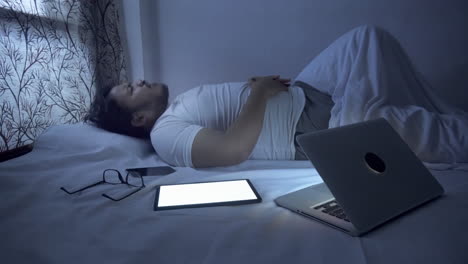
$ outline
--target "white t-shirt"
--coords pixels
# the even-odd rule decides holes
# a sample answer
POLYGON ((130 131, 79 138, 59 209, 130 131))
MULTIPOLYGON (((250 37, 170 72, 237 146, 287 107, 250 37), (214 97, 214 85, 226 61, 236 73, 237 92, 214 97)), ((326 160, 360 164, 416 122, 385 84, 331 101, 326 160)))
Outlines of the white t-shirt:
MULTIPOLYGON (((151 133, 151 141, 158 155, 167 163, 176 166, 193 167, 191 155, 193 141, 198 132, 203 128, 210 128, 225 132, 237 118, 249 96, 251 88, 244 82, 238 82, 198 86, 176 97, 154 126, 151 133)), ((305 102, 304 94, 301 88, 292 86, 287 93, 283 92, 269 99, 265 113, 263 127, 255 147, 248 159, 281 160, 293 160, 295 155, 294 136, 297 122, 303 110, 305 102)))

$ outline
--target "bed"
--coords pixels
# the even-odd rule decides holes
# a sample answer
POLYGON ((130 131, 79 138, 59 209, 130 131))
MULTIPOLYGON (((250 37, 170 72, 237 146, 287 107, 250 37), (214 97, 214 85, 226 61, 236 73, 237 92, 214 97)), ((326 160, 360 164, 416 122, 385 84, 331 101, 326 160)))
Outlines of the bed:
POLYGON ((236 166, 221 168, 199 169, 176 167, 176 172, 170 175, 145 177, 146 188, 134 195, 119 202, 113 202, 101 196, 102 192, 119 193, 124 186, 98 186, 71 197, 60 190, 61 186, 72 188, 98 181, 104 169, 112 168, 122 170, 131 167, 167 165, 157 157, 149 142, 107 132, 84 123, 70 125, 57 125, 50 128, 36 140, 33 152, 0 164, 0 192, 2 196, 0 203, 0 258, 3 263, 296 263, 468 263, 468 228, 468 164, 426 164, 445 189, 444 196, 395 220, 360 238, 350 236, 277 206, 273 201, 276 197, 323 181, 309 161, 271 161, 249 160, 236 166), (261 203, 237 206, 227 206, 159 211, 152 211, 156 185, 164 184, 249 178, 263 199, 261 203))

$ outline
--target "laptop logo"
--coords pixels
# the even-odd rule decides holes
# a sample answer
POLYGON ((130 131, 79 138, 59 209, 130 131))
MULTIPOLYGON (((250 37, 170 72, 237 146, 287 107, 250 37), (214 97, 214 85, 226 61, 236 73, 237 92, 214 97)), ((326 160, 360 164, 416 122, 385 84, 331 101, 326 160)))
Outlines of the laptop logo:
POLYGON ((386 167, 385 163, 380 157, 373 153, 369 152, 365 155, 364 159, 368 169, 372 172, 376 174, 381 174, 385 171, 386 167))

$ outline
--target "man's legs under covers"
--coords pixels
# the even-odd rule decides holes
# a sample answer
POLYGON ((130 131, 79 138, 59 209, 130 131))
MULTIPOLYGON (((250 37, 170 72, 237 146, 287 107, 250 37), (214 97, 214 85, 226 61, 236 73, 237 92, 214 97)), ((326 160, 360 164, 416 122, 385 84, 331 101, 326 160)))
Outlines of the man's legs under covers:
POLYGON ((352 30, 339 38, 313 60, 293 81, 303 81, 324 93, 331 95, 334 105, 331 111, 331 118, 328 127, 335 127, 380 117, 386 118, 421 159, 428 162, 468 162, 468 139, 466 135, 468 131, 468 118, 466 113, 451 107, 442 102, 435 97, 427 83, 419 73, 415 71, 409 59, 396 39, 385 31, 374 27, 364 26, 352 30))

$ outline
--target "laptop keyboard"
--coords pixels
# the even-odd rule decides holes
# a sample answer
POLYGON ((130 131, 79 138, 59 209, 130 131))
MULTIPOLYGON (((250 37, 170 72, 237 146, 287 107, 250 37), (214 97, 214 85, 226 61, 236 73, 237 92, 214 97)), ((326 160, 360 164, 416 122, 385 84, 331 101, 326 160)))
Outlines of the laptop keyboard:
POLYGON ((313 208, 322 212, 338 218, 348 222, 350 222, 350 221, 346 216, 343 210, 340 205, 335 201, 337 200, 332 200, 328 202, 315 207, 313 208))

